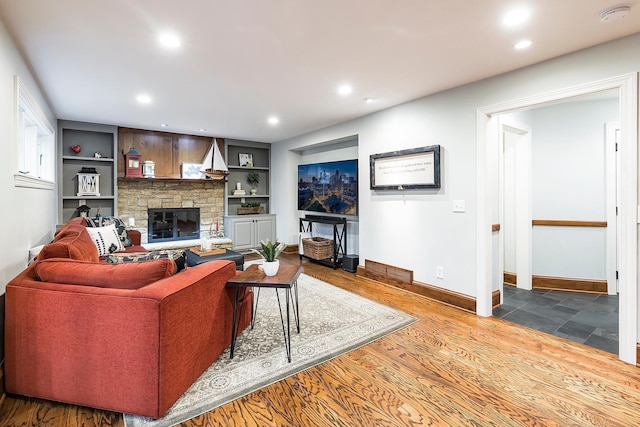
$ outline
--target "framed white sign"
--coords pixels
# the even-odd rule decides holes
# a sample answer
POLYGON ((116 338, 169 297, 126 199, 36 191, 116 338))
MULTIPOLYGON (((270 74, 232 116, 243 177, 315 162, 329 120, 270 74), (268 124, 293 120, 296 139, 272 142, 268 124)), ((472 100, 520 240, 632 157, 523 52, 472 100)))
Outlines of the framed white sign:
POLYGON ((440 145, 429 146, 371 155, 370 160, 370 190, 398 190, 409 189, 440 188, 440 145))
POLYGON ((181 179, 204 179, 205 175, 201 171, 203 165, 198 163, 185 163, 187 162, 181 164, 181 179))

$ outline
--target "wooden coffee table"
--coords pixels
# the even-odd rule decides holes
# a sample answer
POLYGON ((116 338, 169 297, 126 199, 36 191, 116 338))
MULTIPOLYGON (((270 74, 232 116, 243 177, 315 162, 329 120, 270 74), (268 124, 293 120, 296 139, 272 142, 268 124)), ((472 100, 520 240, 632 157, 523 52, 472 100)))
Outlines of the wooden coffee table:
POLYGON ((252 310, 251 328, 253 328, 257 311, 260 288, 273 288, 276 292, 283 331, 288 362, 291 362, 290 305, 293 305, 293 312, 296 324, 296 331, 300 333, 300 324, 298 300, 297 279, 303 271, 302 266, 281 264, 275 276, 266 276, 257 264, 253 264, 244 271, 228 281, 226 286, 235 287, 235 294, 232 327, 232 341, 230 351, 230 358, 234 358, 235 345, 238 332, 238 325, 242 315, 243 305, 238 302, 244 301, 247 288, 258 288, 252 310), (278 289, 285 289, 286 311, 286 326, 284 319, 278 289))

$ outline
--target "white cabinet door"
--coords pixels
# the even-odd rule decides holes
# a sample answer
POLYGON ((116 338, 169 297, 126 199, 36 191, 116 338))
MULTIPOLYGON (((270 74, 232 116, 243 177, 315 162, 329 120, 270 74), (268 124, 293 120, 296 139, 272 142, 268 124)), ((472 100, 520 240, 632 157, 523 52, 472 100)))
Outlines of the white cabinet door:
POLYGON ((255 241, 254 237, 255 233, 253 220, 249 219, 245 220, 235 219, 232 222, 232 231, 233 249, 249 249, 255 246, 255 241))
POLYGON ((255 218, 256 241, 254 245, 259 246, 261 241, 269 239, 274 243, 276 239, 275 232, 275 218, 268 217, 266 218, 255 218))
POLYGON ((268 215, 232 216, 225 217, 225 235, 232 240, 232 250, 244 250, 259 247, 261 240, 269 239, 274 242, 276 238, 276 228, 275 215, 269 214, 268 215))

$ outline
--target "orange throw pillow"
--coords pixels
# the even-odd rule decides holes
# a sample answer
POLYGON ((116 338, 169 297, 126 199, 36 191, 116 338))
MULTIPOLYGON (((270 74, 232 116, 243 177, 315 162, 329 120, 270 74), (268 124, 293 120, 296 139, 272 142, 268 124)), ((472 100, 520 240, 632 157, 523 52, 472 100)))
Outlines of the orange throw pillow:
POLYGON ((59 234, 53 242, 45 245, 38 256, 38 260, 42 260, 50 258, 68 258, 77 260, 97 262, 99 260, 98 249, 84 226, 75 232, 68 232, 68 230, 59 234))
POLYGON ((100 263, 85 261, 80 261, 64 258, 50 258, 40 261, 35 267, 35 271, 40 280, 46 282, 123 289, 137 289, 175 274, 175 263, 167 258, 135 263, 118 264, 100 263))

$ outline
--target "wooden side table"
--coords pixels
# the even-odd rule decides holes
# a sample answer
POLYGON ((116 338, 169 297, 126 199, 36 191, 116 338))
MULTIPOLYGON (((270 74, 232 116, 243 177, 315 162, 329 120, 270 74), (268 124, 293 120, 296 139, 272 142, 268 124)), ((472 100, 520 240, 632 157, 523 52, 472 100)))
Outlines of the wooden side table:
POLYGON ((290 305, 293 305, 293 312, 296 324, 296 331, 300 333, 300 325, 297 284, 297 279, 303 271, 302 266, 281 264, 275 276, 266 276, 257 264, 253 264, 244 271, 228 281, 226 286, 235 287, 235 293, 232 327, 232 339, 230 351, 230 358, 234 358, 235 345, 238 332, 238 325, 241 317, 244 304, 239 304, 244 298, 247 287, 257 288, 256 300, 253 306, 251 326, 253 329, 258 302, 260 288, 271 288, 275 289, 278 302, 288 362, 291 362, 290 305), (278 289, 285 289, 286 311, 286 326, 284 318, 278 289))

